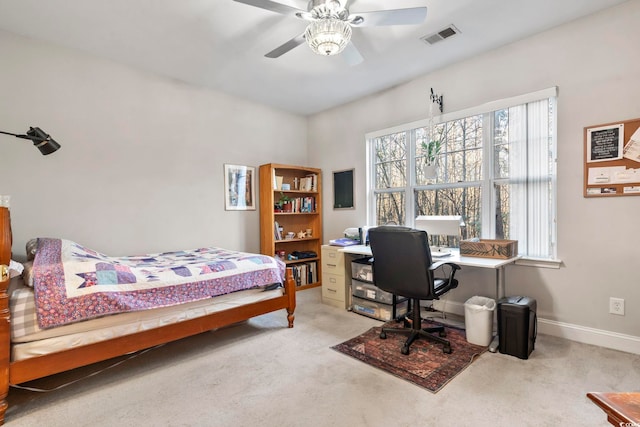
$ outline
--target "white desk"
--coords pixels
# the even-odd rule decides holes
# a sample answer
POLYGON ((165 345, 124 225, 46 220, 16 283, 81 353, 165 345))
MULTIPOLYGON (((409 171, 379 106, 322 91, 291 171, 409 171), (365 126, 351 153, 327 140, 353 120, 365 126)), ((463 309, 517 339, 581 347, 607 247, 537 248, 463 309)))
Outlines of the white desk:
MULTIPOLYGON (((451 255, 442 257, 434 257, 433 260, 436 261, 453 262, 461 266, 465 266, 483 268, 490 268, 496 270, 496 301, 505 296, 505 266, 514 262, 521 257, 518 256, 506 259, 501 259, 461 256, 458 249, 451 249, 451 255)), ((352 255, 371 256, 372 254, 370 246, 360 245, 355 245, 339 249, 339 252, 352 255)), ((489 347, 489 351, 496 352, 500 341, 496 335, 489 347)))
MULTIPOLYGON (((462 266, 494 269, 496 272, 496 298, 498 299, 505 296, 505 276, 504 267, 509 264, 513 263, 521 257, 518 256, 506 259, 483 258, 477 257, 461 256, 458 249, 451 249, 451 255, 443 257, 433 257, 434 261, 439 261, 452 262, 462 266)), ((360 245, 353 245, 338 250, 347 254, 366 256, 371 256, 372 254, 370 246, 360 245)))

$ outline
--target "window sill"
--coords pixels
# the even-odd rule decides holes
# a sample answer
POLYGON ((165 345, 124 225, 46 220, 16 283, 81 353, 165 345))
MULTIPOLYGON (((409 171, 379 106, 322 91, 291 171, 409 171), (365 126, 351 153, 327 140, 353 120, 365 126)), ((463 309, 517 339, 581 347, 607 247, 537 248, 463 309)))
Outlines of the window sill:
POLYGON ((546 268, 558 269, 561 267, 562 261, 558 259, 544 259, 524 257, 519 259, 515 263, 515 265, 518 265, 531 267, 546 268))

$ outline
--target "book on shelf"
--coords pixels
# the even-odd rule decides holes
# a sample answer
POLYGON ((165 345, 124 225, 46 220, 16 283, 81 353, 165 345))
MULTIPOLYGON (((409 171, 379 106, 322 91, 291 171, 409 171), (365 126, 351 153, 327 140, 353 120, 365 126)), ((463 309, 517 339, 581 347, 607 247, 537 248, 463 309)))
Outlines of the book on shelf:
POLYGON ((282 186, 284 177, 282 176, 277 176, 275 170, 272 171, 273 189, 276 190, 282 190, 282 186))
POLYGON ((308 178, 305 177, 300 179, 300 190, 303 191, 309 191, 310 189, 310 184, 308 178))
POLYGON ((318 281, 317 276, 317 266, 316 262, 310 262, 309 265, 309 275, 308 282, 311 283, 315 283, 318 281))
POLYGON ((291 213, 311 213, 316 211, 316 202, 315 197, 308 196, 306 197, 302 197, 292 198, 291 201, 292 208, 291 213))
POLYGON ((278 222, 276 221, 274 221, 274 239, 277 240, 282 240, 282 234, 280 228, 281 228, 278 222))
POLYGON ((308 197, 303 198, 301 212, 306 212, 308 213, 315 212, 315 198, 310 196, 308 197))
POLYGON ((285 177, 281 176, 275 176, 274 187, 275 190, 282 190, 283 178, 285 177))
POLYGON ((318 282, 317 273, 317 264, 314 260, 313 262, 311 262, 293 265, 291 266, 294 280, 297 286, 303 286, 314 283, 318 282))
POLYGON ((301 178, 300 183, 300 189, 303 191, 317 191, 317 175, 315 174, 310 174, 305 177, 301 178))

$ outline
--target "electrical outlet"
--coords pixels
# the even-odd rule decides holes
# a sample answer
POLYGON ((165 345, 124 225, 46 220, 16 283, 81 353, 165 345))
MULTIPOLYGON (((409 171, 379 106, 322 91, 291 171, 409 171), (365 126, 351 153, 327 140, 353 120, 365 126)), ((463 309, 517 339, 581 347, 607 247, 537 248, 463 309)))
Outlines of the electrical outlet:
POLYGON ((625 314, 624 299, 618 298, 610 297, 609 308, 609 313, 619 315, 623 315, 625 314))

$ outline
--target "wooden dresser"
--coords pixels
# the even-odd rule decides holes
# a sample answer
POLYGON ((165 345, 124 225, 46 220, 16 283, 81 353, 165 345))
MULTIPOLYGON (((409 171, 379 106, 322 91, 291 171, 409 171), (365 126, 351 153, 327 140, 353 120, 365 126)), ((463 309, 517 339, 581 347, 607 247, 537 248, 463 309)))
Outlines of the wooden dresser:
POLYGON ((619 426, 629 425, 630 426, 640 426, 640 393, 636 392, 627 392, 611 393, 594 392, 587 393, 587 397, 593 401, 598 406, 607 414, 607 419, 612 425, 619 426))

